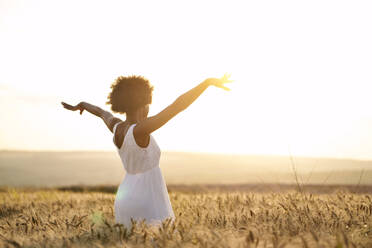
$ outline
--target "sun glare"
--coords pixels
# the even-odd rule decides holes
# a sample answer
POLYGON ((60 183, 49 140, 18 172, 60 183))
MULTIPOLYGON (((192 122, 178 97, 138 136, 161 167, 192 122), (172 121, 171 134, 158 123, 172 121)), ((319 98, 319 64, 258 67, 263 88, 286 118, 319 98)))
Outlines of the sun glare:
POLYGON ((96 2, 86 1, 57 3, 41 1, 14 1, 2 3, 0 29, 2 36, 0 66, 6 69, 0 74, 1 112, 6 118, 2 121, 0 149, 112 150, 111 134, 96 117, 72 115, 61 108, 60 101, 75 103, 86 101, 109 110, 105 103, 110 84, 119 75, 139 74, 148 78, 155 87, 150 115, 156 114, 186 91, 208 77, 219 77, 226 73, 232 73, 231 92, 210 88, 192 105, 156 134, 163 149, 171 150, 273 154, 288 154, 288 146, 295 153, 312 156, 334 156, 364 158, 372 156, 367 147, 372 147, 371 128, 372 118, 370 108, 372 101, 369 96, 372 36, 368 24, 372 22, 367 6, 337 1, 314 1, 310 4, 293 1, 265 3, 261 2, 229 1, 190 1, 183 3, 168 1, 146 2, 138 1, 96 2), (16 131, 28 143, 13 138, 16 131), (28 129, 22 128, 22 123, 29 123, 28 129))

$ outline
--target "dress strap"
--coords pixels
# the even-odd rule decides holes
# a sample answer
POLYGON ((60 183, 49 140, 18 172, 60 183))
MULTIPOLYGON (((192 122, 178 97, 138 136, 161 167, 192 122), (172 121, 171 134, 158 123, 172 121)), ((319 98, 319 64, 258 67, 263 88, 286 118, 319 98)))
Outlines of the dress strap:
POLYGON ((152 137, 150 133, 149 144, 148 143, 147 147, 142 147, 138 145, 135 139, 134 134, 134 127, 138 124, 136 123, 132 124, 128 129, 126 137, 128 135, 130 135, 131 136, 130 141, 133 146, 140 150, 144 151, 148 150, 150 146, 152 143, 152 137))
POLYGON ((121 123, 120 121, 115 124, 114 125, 113 129, 113 133, 115 136, 115 132, 118 124, 121 123))
POLYGON ((135 122, 133 125, 132 123, 128 129, 127 134, 131 136, 132 138, 131 139, 135 142, 133 131, 134 127, 136 124, 135 122))

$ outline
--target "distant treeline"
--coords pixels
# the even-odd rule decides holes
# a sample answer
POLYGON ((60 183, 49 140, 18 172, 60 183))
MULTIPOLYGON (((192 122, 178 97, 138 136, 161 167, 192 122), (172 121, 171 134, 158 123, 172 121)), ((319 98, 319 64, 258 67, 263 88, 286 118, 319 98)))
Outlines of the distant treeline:
MULTIPOLYGON (((328 194, 340 192, 363 194, 372 194, 372 185, 315 185, 317 184, 309 185, 283 184, 198 184, 192 185, 176 184, 172 184, 167 186, 169 193, 176 192, 188 193, 205 192, 246 192, 259 193, 280 193, 290 191, 296 191, 304 193, 321 194, 328 194)), ((70 185, 72 186, 50 187, 14 187, 0 186, 0 192, 5 192, 14 189, 18 191, 33 192, 43 190, 51 190, 75 192, 98 192, 115 194, 118 188, 118 185, 98 185, 94 186, 90 185, 70 185)))

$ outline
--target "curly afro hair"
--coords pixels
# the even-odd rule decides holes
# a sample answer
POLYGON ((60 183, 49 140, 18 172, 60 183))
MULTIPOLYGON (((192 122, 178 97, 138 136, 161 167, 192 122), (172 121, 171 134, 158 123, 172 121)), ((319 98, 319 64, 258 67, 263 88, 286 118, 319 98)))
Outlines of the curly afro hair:
POLYGON ((136 76, 134 75, 125 77, 124 76, 120 76, 111 84, 110 88, 112 89, 107 98, 108 100, 105 104, 111 104, 111 111, 118 113, 123 113, 134 112, 139 108, 152 103, 152 94, 153 88, 147 79, 141 76, 136 76))

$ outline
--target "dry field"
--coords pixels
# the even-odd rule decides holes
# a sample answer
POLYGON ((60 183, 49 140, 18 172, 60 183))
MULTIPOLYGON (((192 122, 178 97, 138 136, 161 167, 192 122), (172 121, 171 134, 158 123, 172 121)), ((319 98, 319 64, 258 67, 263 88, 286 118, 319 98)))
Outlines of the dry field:
POLYGON ((78 192, 49 189, 27 189, 3 188, 0 192, 0 247, 372 247, 372 193, 352 193, 348 190, 338 190, 332 193, 321 194, 289 190, 281 192, 262 192, 227 190, 223 191, 215 189, 207 190, 187 190, 175 187, 169 189, 172 204, 177 218, 174 224, 163 221, 163 227, 149 229, 142 223, 137 223, 130 230, 115 222, 113 213, 114 194, 90 191, 78 192))

